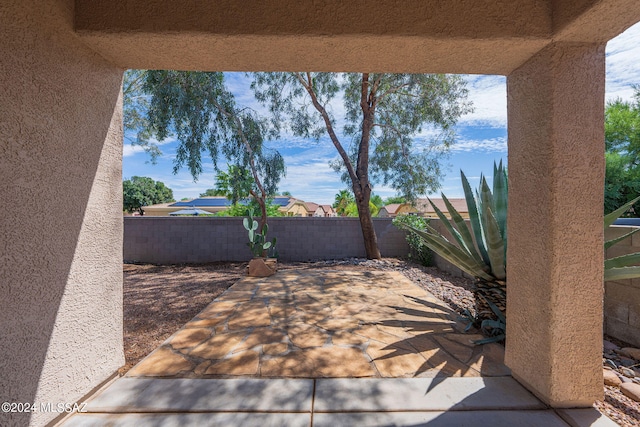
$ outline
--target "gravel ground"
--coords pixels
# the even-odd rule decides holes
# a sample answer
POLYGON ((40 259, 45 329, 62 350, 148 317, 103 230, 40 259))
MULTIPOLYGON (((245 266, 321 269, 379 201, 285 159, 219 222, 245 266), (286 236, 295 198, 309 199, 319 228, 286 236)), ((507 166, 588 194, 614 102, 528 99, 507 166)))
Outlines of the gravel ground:
MULTIPOLYGON (((246 263, 217 263, 204 265, 178 265, 164 266, 124 264, 124 333, 126 365, 120 371, 121 376, 192 318, 225 290, 245 275, 246 263)), ((333 269, 356 270, 391 270, 401 272, 417 285, 427 290, 446 303, 454 310, 462 314, 465 309, 474 311, 473 281, 449 275, 433 267, 425 267, 393 258, 370 260, 353 258, 349 259, 312 262, 278 263, 278 270, 329 267, 333 269)), ((623 427, 640 426, 640 404, 626 397, 616 388, 604 386, 605 399, 594 404, 596 408, 623 427)), ((631 346, 606 337, 622 346, 631 346)))

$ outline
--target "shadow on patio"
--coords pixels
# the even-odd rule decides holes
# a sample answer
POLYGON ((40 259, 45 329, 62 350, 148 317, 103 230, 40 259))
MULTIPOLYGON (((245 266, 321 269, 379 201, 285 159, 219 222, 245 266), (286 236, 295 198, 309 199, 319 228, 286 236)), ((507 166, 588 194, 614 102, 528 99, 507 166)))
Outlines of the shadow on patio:
POLYGON ((65 421, 64 426, 120 425, 125 426, 152 425, 245 426, 426 425, 433 427, 457 425, 526 426, 568 426, 561 418, 575 421, 570 425, 588 425, 602 418, 594 409, 555 412, 549 409, 514 380, 503 363, 504 348, 496 344, 474 346, 470 341, 480 336, 461 333, 464 326, 447 306, 397 272, 373 271, 340 271, 324 270, 286 270, 268 278, 244 278, 225 292, 128 373, 89 400, 86 413, 76 415, 65 421))
POLYGON ((405 377, 506 376, 510 372, 503 364, 503 347, 497 344, 474 346, 470 341, 480 336, 461 333, 464 327, 457 319, 457 314, 426 291, 416 286, 399 273, 377 271, 373 272, 287 270, 268 278, 245 278, 230 288, 127 374, 131 377, 227 378, 241 376, 275 378, 405 377))

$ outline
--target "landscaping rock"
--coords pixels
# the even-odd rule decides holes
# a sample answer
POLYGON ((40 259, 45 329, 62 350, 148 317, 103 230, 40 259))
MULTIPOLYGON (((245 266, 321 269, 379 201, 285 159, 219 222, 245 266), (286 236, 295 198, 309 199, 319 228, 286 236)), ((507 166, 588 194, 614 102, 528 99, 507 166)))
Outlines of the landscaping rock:
POLYGON ((635 377, 635 372, 631 369, 625 367, 621 367, 619 371, 625 376, 632 379, 635 377))
POLYGON ((625 383, 620 385, 620 389, 624 395, 637 402, 640 402, 640 385, 633 382, 625 383))
POLYGON ((619 377, 623 384, 624 383, 628 383, 633 382, 633 380, 623 375, 619 376, 619 377))
POLYGON ((621 356, 619 359, 619 365, 626 366, 624 367, 629 367, 633 366, 638 363, 636 360, 621 356))
POLYGON ((636 361, 640 361, 640 349, 636 348, 628 347, 626 347, 619 350, 618 349, 618 353, 622 355, 635 360, 636 361))
POLYGON ((620 349, 620 347, 613 343, 607 340, 603 340, 603 349, 608 352, 620 349))
POLYGON ((604 384, 606 385, 618 387, 622 384, 622 382, 618 376, 614 371, 605 369, 603 371, 604 380, 604 384))

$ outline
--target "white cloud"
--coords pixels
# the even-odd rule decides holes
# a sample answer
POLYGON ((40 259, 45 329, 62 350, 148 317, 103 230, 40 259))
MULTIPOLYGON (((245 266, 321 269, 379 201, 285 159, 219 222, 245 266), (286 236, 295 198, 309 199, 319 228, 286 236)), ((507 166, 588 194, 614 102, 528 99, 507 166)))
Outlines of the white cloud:
MULTIPOLYGON (((141 146, 137 145, 133 145, 130 141, 135 140, 135 137, 128 137, 124 139, 123 146, 123 157, 129 157, 139 153, 143 153, 145 149, 141 146)), ((173 143, 177 141, 175 137, 168 137, 162 141, 158 141, 158 140, 154 138, 150 138, 149 141, 151 144, 155 144, 161 146, 173 143)))
POLYGON ((640 22, 628 29, 620 35, 609 42, 606 49, 606 100, 612 100, 619 97, 625 100, 630 100, 633 94, 632 84, 640 84, 640 22))
POLYGON ((495 138, 491 138, 479 140, 469 139, 457 139, 450 149, 453 151, 463 151, 467 152, 474 151, 499 152, 507 152, 507 142, 506 138, 499 137, 495 138))
POLYGON ((466 75, 465 77, 469 91, 469 98, 473 103, 474 111, 460 118, 460 124, 467 125, 478 125, 496 127, 506 127, 507 123, 507 107, 506 84, 506 77, 493 75, 466 75))

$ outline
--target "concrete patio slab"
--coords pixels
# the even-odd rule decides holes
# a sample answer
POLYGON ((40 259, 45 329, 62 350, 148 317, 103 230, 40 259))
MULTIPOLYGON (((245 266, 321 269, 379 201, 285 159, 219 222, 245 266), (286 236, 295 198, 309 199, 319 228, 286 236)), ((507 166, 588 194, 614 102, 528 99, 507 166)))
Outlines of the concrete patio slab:
POLYGON ((64 425, 68 427, 102 427, 106 426, 131 427, 149 426, 166 427, 182 427, 186 426, 205 427, 237 426, 248 427, 309 427, 311 414, 291 413, 189 413, 187 414, 78 414, 69 419, 64 425))
POLYGON ((558 415, 564 419, 567 423, 573 427, 582 427, 586 426, 595 427, 617 427, 618 424, 594 408, 586 408, 584 409, 563 409, 557 410, 558 415))
POLYGON ((551 410, 543 411, 467 411, 445 412, 398 412, 340 413, 326 413, 314 414, 313 421, 313 427, 360 426, 374 427, 405 426, 418 427, 422 426, 429 427, 473 427, 480 426, 503 427, 567 427, 566 423, 551 410))
POLYGON ((509 377, 501 378, 401 378, 385 379, 369 378, 357 380, 347 379, 317 379, 314 405, 314 411, 321 412, 414 411, 483 410, 526 410, 546 408, 542 403, 513 379, 509 377))
POLYGON ((313 380, 291 379, 256 379, 252 378, 223 380, 217 379, 159 379, 121 378, 89 401, 86 408, 88 412, 210 412, 228 411, 249 412, 310 412, 312 403, 313 380))

